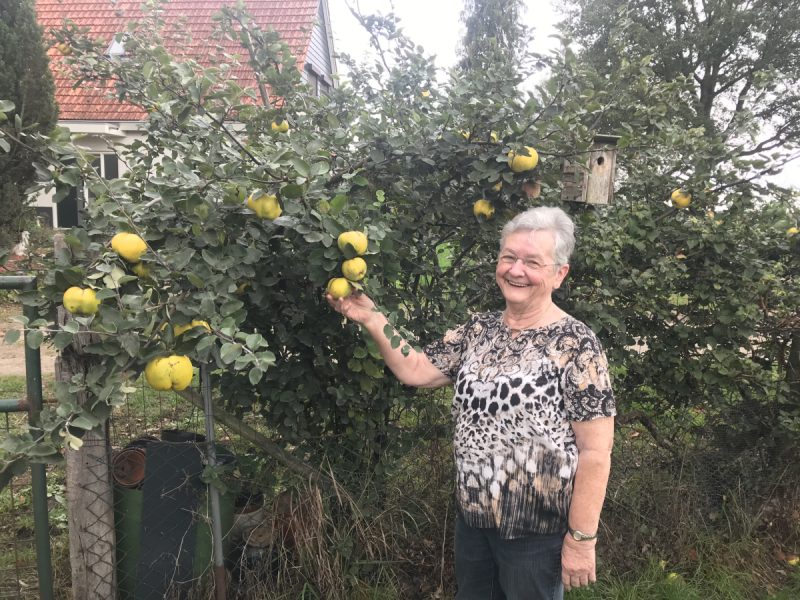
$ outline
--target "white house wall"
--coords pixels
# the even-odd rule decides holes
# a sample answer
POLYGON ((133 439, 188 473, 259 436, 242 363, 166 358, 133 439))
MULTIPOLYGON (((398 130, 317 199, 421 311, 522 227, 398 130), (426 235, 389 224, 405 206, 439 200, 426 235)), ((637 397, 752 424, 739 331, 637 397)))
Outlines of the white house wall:
MULTIPOLYGON (((136 122, 114 123, 67 121, 60 121, 59 125, 70 130, 76 145, 87 152, 98 155, 111 153, 114 146, 120 147, 130 144, 139 137, 140 125, 136 122)), ((53 201, 54 190, 35 198, 32 204, 39 214, 48 213, 53 227, 59 227, 57 206, 53 201)), ((126 170, 124 163, 119 162, 118 167, 120 177, 126 170)))

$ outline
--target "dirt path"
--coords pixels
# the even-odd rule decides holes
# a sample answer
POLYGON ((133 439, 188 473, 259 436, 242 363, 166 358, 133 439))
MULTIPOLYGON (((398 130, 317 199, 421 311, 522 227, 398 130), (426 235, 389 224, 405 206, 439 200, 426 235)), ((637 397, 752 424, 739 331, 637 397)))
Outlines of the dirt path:
MULTIPOLYGON (((21 325, 14 318, 22 315, 22 306, 14 303, 2 303, 0 307, 0 376, 16 375, 21 376, 25 375, 24 343, 22 337, 12 344, 3 343, 7 331, 11 329, 20 329, 21 325)), ((44 344, 40 347, 42 372, 45 375, 54 373, 55 352, 52 346, 44 344)))

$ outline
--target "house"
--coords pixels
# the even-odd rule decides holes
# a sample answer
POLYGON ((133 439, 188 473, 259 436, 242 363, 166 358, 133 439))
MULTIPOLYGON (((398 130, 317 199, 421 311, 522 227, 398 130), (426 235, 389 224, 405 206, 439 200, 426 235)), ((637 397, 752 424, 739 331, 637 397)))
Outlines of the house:
MULTIPOLYGON (((97 156, 97 165, 103 177, 114 178, 119 176, 123 167, 108 144, 123 145, 132 142, 139 134, 146 114, 134 106, 120 102, 89 86, 74 87, 74 82, 63 74, 59 68, 62 52, 54 46, 48 50, 56 86, 56 97, 59 107, 59 125, 66 127, 74 134, 81 134, 80 146, 97 156)), ((289 46, 305 79, 318 94, 324 94, 333 86, 336 69, 327 0, 244 0, 245 8, 262 29, 273 28, 289 46)), ((107 40, 109 55, 122 52, 122 47, 114 39, 130 21, 141 18, 141 0, 36 0, 37 18, 45 33, 62 27, 65 20, 70 20, 81 28, 88 28, 91 37, 107 40)), ((177 24, 192 36, 193 43, 190 48, 182 48, 182 53, 203 63, 214 43, 207 43, 213 25, 212 18, 223 6, 236 4, 236 0, 165 0, 162 17, 168 24, 177 24)), ((56 205, 51 196, 40 196, 33 204, 42 223, 58 227, 70 227, 80 224, 82 208, 87 200, 84 190, 78 189, 56 205)))

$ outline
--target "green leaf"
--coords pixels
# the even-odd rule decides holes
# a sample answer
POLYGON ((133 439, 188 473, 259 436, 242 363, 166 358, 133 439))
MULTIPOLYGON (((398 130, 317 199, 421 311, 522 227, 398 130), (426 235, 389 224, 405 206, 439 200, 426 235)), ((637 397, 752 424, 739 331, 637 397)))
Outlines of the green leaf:
POLYGON ((4 337, 4 344, 11 344, 15 343, 19 339, 21 334, 20 330, 12 329, 7 331, 4 337))
POLYGON ((44 336, 43 332, 39 330, 30 330, 27 335, 27 345, 33 349, 37 349, 41 346, 44 336))
POLYGON ((311 171, 311 167, 308 162, 298 157, 294 157, 291 159, 291 163, 299 175, 306 178, 310 177, 311 171))
POLYGON ((124 350, 126 351, 129 356, 133 357, 137 356, 139 352, 140 344, 138 335, 131 333, 126 333, 119 336, 119 341, 124 350))
POLYGON ((311 232, 305 235, 304 236, 304 240, 309 243, 317 243, 323 240, 325 236, 323 233, 317 231, 311 232))
POLYGON ((0 100, 0 112, 4 113, 8 113, 15 110, 15 105, 12 101, 6 100, 0 100))
POLYGON ((100 424, 100 421, 94 417, 90 413, 84 413, 76 417, 69 421, 69 427, 75 427, 79 429, 90 430, 100 424))
POLYGON ((311 169, 311 176, 313 177, 322 175, 327 173, 330 169, 330 165, 326 162, 322 161, 323 162, 316 162, 312 164, 311 169))
POLYGON ((265 373, 259 367, 254 367, 249 370, 248 377, 250 384, 254 386, 259 383, 265 373))
POLYGON ((0 490, 3 490, 11 481, 15 476, 22 475, 28 469, 29 463, 28 458, 23 456, 24 457, 18 457, 6 462, 4 462, 0 468, 0 490))
POLYGON ((66 331, 60 331, 53 337, 53 346, 59 351, 63 350, 71 344, 73 339, 73 334, 66 331))
POLYGON ((238 358, 241 354, 243 350, 242 345, 237 343, 232 343, 228 342, 228 343, 223 344, 220 350, 220 357, 224 363, 229 364, 238 358))
POLYGON ((297 184, 289 184, 280 188, 280 197, 287 199, 294 199, 301 198, 303 195, 305 190, 304 186, 297 184))
POLYGON ((330 202, 330 212, 335 215, 335 214, 339 214, 347 203, 348 199, 347 195, 343 194, 337 194, 330 202))

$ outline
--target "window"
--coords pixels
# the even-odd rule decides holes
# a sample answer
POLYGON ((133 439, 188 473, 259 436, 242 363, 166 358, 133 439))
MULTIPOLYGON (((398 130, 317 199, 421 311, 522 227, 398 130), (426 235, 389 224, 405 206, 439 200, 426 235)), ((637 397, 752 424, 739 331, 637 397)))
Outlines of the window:
MULTIPOLYGON (((56 217, 57 227, 66 228, 78 226, 83 222, 83 212, 87 203, 92 197, 90 193, 82 184, 71 189, 67 196, 56 204, 56 217)), ((119 177, 119 165, 117 155, 113 153, 102 153, 92 163, 94 167, 104 179, 114 179, 119 177)))

